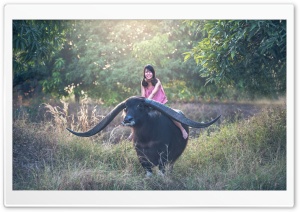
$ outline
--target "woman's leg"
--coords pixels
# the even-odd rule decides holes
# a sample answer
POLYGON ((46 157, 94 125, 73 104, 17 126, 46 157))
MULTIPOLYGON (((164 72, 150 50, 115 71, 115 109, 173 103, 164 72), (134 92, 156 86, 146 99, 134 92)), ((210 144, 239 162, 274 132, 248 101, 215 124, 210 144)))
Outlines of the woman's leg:
POLYGON ((178 121, 173 120, 174 124, 181 130, 183 138, 186 139, 187 139, 188 135, 188 134, 181 124, 182 123, 176 122, 178 121))

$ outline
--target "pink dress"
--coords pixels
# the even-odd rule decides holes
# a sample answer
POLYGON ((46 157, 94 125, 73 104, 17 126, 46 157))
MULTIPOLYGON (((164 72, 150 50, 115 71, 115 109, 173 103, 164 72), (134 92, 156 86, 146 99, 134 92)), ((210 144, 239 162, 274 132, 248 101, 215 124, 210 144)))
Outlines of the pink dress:
MULTIPOLYGON (((164 104, 168 102, 166 101, 168 101, 163 88, 161 84, 159 88, 159 89, 152 99, 158 102, 164 104)), ((154 86, 150 88, 144 87, 145 91, 145 97, 148 98, 154 89, 154 86)))

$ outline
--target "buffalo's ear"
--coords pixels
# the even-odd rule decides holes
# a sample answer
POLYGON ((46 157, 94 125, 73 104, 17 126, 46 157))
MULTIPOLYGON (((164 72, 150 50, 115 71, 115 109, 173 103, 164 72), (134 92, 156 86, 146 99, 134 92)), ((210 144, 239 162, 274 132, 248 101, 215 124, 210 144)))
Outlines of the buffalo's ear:
POLYGON ((147 112, 150 118, 151 117, 152 118, 157 117, 161 115, 161 112, 158 111, 152 108, 151 109, 150 108, 148 112, 147 112))

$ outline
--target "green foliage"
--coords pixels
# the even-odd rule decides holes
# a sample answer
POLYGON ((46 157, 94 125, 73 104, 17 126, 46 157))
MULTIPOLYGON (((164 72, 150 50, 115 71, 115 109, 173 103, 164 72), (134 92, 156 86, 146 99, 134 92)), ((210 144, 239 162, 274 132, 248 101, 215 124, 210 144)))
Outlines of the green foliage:
POLYGON ((15 63, 19 62, 28 63, 43 63, 44 60, 48 60, 52 56, 51 52, 61 48, 62 43, 64 38, 62 34, 65 26, 65 22, 61 21, 56 21, 26 20, 22 20, 18 21, 13 21, 13 46, 15 63))
POLYGON ((54 54, 62 49, 62 44, 64 41, 64 32, 67 26, 68 22, 60 21, 24 20, 17 20, 13 22, 13 55, 14 81, 14 86, 21 84, 21 80, 25 80, 28 78, 33 78, 32 74, 28 74, 25 78, 23 73, 30 70, 35 70, 34 73, 39 74, 37 68, 44 66, 50 61, 54 54), (18 80, 18 76, 22 74, 23 78, 18 80))
POLYGON ((150 40, 140 41, 142 42, 136 43, 133 47, 133 55, 136 55, 136 57, 141 63, 142 64, 151 64, 156 67, 164 67, 167 65, 168 61, 168 55, 172 53, 174 50, 176 48, 169 43, 168 34, 157 34, 150 40))
MULTIPOLYGON (((61 85, 60 87, 61 79, 60 73, 56 72, 59 70, 53 68, 53 60, 63 47, 63 44, 65 40, 65 35, 68 29, 70 21, 40 20, 15 20, 13 23, 13 79, 13 87, 18 91, 18 95, 22 95, 24 97, 33 97, 34 94, 38 94, 44 87, 44 91, 55 91, 54 94, 65 94, 61 85), (56 79, 52 79, 53 76, 56 79)), ((61 65, 60 63, 55 65, 61 65)))
POLYGON ((147 64, 154 65, 157 76, 167 88, 167 94, 170 100, 175 99, 183 101, 210 100, 238 99, 248 97, 276 97, 285 94, 286 64, 286 36, 285 21, 255 20, 199 20, 195 21, 173 20, 78 20, 74 21, 38 20, 19 20, 13 22, 13 53, 14 85, 17 95, 33 98, 40 95, 33 95, 42 92, 56 98, 75 96, 75 100, 79 102, 80 98, 89 97, 99 100, 109 105, 114 105, 130 96, 140 95, 140 85, 143 75, 143 67, 147 64))
POLYGON ((189 41, 189 35, 185 35, 186 28, 175 29, 182 21, 160 21, 156 20, 134 21, 113 21, 109 20, 107 21, 78 21, 74 26, 74 33, 70 33, 63 55, 65 62, 65 79, 64 84, 68 84, 68 90, 79 96, 83 94, 93 98, 100 99, 107 104, 115 104, 132 95, 140 95, 140 82, 143 76, 143 67, 147 64, 153 64, 157 72, 157 76, 163 83, 175 79, 185 79, 187 76, 187 71, 180 70, 188 70, 197 64, 189 63, 183 63, 182 53, 187 50, 186 45, 189 41), (173 30, 171 34, 170 30, 173 30))
POLYGON ((199 66, 199 72, 201 76, 207 78, 207 83, 213 82, 221 86, 231 85, 244 92, 252 93, 254 95, 275 97, 286 92, 286 87, 285 81, 286 77, 286 21, 282 20, 209 20, 203 26, 203 22, 193 21, 187 22, 191 25, 202 26, 206 36, 188 52, 185 53, 185 61, 193 58, 199 66))
POLYGON ((190 91, 189 91, 185 81, 180 81, 176 80, 178 81, 171 81, 164 86, 165 88, 165 92, 171 94, 169 95, 168 96, 168 100, 170 100, 172 102, 181 101, 191 101, 196 100, 193 98, 195 98, 190 91))

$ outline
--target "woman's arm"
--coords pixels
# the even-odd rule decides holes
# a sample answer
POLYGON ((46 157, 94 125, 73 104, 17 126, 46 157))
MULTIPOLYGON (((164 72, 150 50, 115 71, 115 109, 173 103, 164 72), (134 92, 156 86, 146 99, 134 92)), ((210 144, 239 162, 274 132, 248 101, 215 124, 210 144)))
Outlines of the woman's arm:
POLYGON ((145 89, 143 85, 142 84, 143 81, 141 81, 141 96, 144 97, 145 97, 145 89))
POLYGON ((149 96, 148 98, 151 99, 153 98, 159 89, 159 88, 161 85, 161 83, 159 79, 157 79, 158 81, 155 86, 152 92, 149 96))

